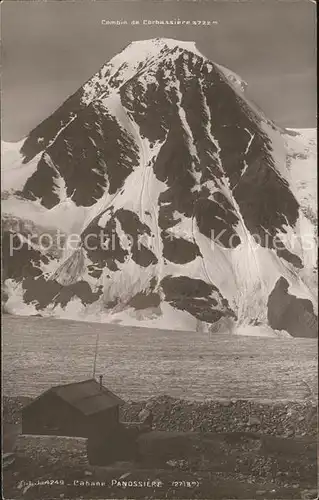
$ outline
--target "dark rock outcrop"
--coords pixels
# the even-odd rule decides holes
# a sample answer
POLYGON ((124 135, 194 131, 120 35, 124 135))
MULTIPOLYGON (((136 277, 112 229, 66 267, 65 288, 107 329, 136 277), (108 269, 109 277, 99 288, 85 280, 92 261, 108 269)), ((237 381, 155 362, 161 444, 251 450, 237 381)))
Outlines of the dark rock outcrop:
POLYGON ((289 284, 285 278, 281 277, 277 282, 269 297, 268 304, 268 317, 269 325, 274 329, 287 331, 290 334, 295 337, 303 337, 316 338, 318 331, 318 321, 312 304, 310 300, 297 298, 296 296, 289 294, 289 284))

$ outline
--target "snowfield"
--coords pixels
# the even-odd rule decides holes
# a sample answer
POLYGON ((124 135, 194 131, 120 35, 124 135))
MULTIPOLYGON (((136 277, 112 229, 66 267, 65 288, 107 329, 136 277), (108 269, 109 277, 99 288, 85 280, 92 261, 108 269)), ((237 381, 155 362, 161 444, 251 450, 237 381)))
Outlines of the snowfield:
POLYGON ((195 335, 191 332, 140 328, 53 319, 12 317, 5 315, 3 319, 3 359, 4 395, 17 396, 25 395, 35 397, 53 385, 68 383, 91 377, 97 336, 99 334, 97 364, 97 374, 104 374, 105 384, 126 400, 138 401, 163 394, 178 398, 198 401, 213 400, 246 400, 279 402, 284 401, 306 401, 317 396, 317 347, 315 339, 286 339, 234 337, 227 335, 210 335, 199 332, 195 335))

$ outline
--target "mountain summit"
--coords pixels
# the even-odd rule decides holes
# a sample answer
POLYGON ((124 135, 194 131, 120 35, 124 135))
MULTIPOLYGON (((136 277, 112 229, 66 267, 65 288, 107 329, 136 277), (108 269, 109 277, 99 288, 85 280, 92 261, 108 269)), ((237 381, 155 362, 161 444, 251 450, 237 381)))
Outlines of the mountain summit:
POLYGON ((292 132, 282 132, 248 101, 243 91, 247 84, 232 71, 208 60, 196 48, 194 43, 165 39, 135 41, 107 63, 54 113, 31 132, 15 153, 9 147, 11 162, 5 164, 3 173, 5 188, 4 212, 24 219, 27 214, 36 226, 63 230, 65 241, 76 230, 79 234, 77 247, 70 250, 66 244, 60 254, 41 248, 38 240, 29 245, 27 236, 7 227, 4 237, 4 264, 8 311, 110 321, 194 330, 199 325, 235 332, 248 327, 259 333, 282 329, 292 335, 313 336, 316 322, 312 276, 316 263, 313 221, 303 206, 291 172, 291 166, 297 159, 290 154, 292 132), (303 235, 309 233, 314 249, 306 247, 303 235), (12 240, 19 249, 11 252, 12 240))

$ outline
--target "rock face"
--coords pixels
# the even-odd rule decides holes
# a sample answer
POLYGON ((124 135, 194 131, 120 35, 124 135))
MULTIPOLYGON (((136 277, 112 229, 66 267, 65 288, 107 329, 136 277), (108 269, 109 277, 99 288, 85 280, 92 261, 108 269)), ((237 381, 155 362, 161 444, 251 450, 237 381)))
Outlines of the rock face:
POLYGON ((317 337, 317 319, 311 301, 304 299, 299 299, 288 292, 289 285, 286 279, 280 278, 277 282, 272 292, 269 297, 268 306, 268 318, 269 324, 272 328, 286 331, 292 335, 298 337, 317 337))
MULTIPOLYGON (((18 178, 7 165, 4 173, 6 192, 4 212, 27 210, 59 229, 69 220, 69 235, 77 226, 78 242, 71 250, 64 245, 63 257, 54 257, 36 241, 31 243, 11 229, 4 229, 4 263, 9 311, 17 313, 21 310, 81 319, 99 316, 102 320, 158 322, 164 327, 173 328, 181 321, 189 329, 194 329, 197 321, 213 324, 224 318, 242 324, 285 324, 281 319, 273 321, 269 296, 281 276, 302 296, 313 302, 314 297, 300 275, 304 268, 313 264, 313 257, 306 257, 300 232, 304 228, 306 219, 291 188, 286 167, 287 145, 282 132, 250 104, 243 93, 244 84, 230 71, 206 59, 192 43, 165 39, 156 39, 133 43, 106 64, 55 112, 30 133, 19 146, 20 169, 18 178)), ((288 329, 292 335, 299 334, 300 327, 288 329)))

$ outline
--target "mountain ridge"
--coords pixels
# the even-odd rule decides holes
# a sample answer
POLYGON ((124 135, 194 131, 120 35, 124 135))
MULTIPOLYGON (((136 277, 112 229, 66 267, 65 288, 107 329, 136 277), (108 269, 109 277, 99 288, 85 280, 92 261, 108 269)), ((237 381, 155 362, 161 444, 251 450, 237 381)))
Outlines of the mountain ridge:
POLYGON ((24 165, 32 164, 35 169, 15 196, 40 206, 52 213, 65 204, 65 213, 84 213, 78 247, 65 256, 47 278, 43 270, 50 263, 40 256, 35 269, 29 270, 30 275, 37 273, 37 286, 26 277, 19 281, 21 300, 42 313, 62 315, 76 303, 82 313, 115 318, 119 314, 128 314, 134 304, 135 315, 143 316, 141 303, 153 305, 145 308, 144 316, 160 319, 165 313, 186 317, 192 329, 198 320, 209 325, 226 317, 239 324, 269 325, 268 299, 278 280, 285 279, 290 287, 290 292, 313 302, 314 298, 302 278, 305 252, 302 239, 292 246, 288 236, 298 235, 306 220, 292 191, 286 166, 287 148, 281 131, 254 108, 243 95, 242 88, 220 66, 177 44, 173 48, 164 40, 135 42, 104 66, 54 113, 31 132, 21 148, 24 165), (139 69, 140 60, 132 61, 134 72, 126 60, 127 52, 143 45, 147 53, 151 44, 161 56, 139 69), (98 237, 101 233, 105 241, 110 234, 115 242, 114 248, 91 250, 84 245, 87 235, 98 237), (135 245, 142 237, 148 244, 135 245))

